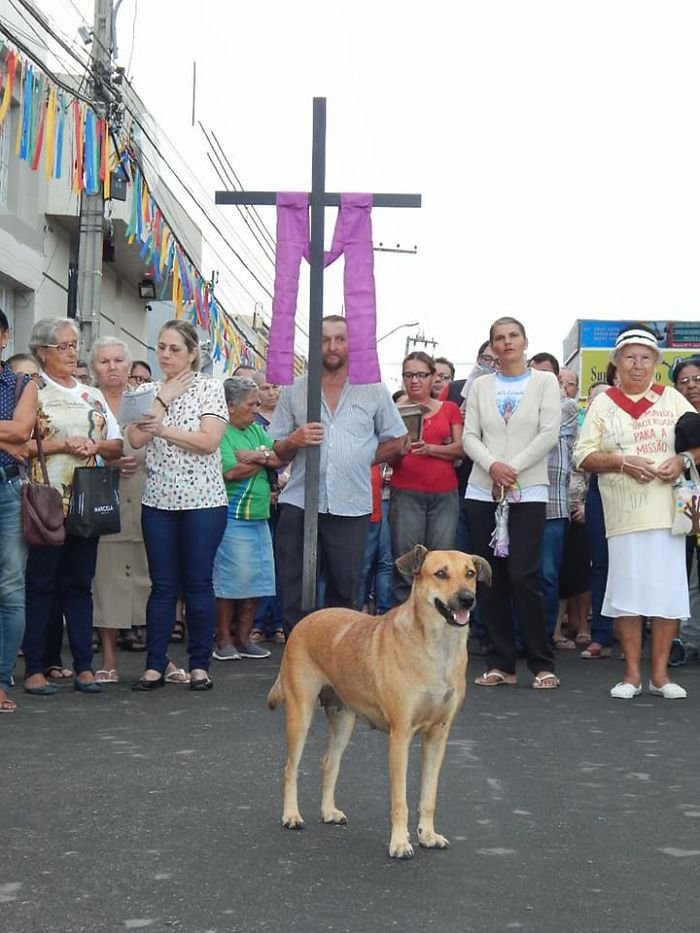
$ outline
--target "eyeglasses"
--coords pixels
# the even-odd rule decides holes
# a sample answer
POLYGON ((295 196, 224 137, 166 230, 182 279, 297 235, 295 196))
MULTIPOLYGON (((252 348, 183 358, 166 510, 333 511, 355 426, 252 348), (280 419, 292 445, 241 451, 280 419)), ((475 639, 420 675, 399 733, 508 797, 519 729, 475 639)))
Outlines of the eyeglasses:
POLYGON ((73 341, 71 342, 65 342, 58 344, 52 344, 42 345, 46 348, 56 349, 59 354, 65 354, 70 351, 77 351, 80 345, 79 341, 73 341))
POLYGON ((420 372, 403 372, 402 376, 405 381, 409 381, 417 379, 421 381, 424 381, 429 378, 434 374, 430 372, 420 372))
POLYGON ((482 354, 479 358, 479 362, 483 363, 487 365, 491 365, 497 362, 498 358, 490 355, 482 354))
POLYGON ((574 381, 562 381, 564 380, 560 381, 560 386, 565 387, 577 387, 578 383, 574 381))
POLYGON ((688 386, 692 383, 696 384, 700 384, 700 373, 693 376, 682 377, 677 380, 676 385, 685 387, 688 386))
POLYGON ((150 377, 134 375, 129 375, 129 381, 134 383, 141 384, 151 381, 150 377))

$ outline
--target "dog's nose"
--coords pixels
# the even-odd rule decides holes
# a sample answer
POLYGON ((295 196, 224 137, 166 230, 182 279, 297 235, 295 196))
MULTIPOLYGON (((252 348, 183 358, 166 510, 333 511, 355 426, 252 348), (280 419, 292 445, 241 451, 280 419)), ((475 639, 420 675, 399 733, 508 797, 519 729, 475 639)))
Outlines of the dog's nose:
POLYGON ((475 598, 474 594, 467 590, 460 590, 457 596, 457 601, 460 607, 464 609, 470 609, 475 602, 475 598))

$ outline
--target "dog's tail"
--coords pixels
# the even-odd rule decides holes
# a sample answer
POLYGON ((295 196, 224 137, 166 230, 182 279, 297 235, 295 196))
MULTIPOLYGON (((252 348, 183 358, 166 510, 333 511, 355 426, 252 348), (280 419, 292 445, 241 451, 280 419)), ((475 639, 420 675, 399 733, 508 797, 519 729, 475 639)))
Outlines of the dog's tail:
POLYGON ((275 709, 279 703, 284 702, 284 692, 280 676, 278 675, 273 685, 268 694, 267 700, 267 704, 270 709, 275 709))

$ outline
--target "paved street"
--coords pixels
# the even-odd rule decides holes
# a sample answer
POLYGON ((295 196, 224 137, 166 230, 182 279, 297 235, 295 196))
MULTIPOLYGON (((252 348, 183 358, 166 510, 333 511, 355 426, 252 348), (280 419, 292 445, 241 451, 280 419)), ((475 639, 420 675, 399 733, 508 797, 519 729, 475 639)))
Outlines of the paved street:
MULTIPOLYGON (((632 702, 610 700, 608 690, 622 672, 619 660, 584 662, 571 652, 559 652, 562 690, 536 693, 522 668, 519 687, 471 688, 452 733, 441 782, 437 826, 453 843, 448 851, 419 851, 411 862, 390 861, 386 737, 359 724, 340 773, 338 800, 350 819, 347 828, 319 824, 319 764, 326 728, 319 712, 307 745, 299 794, 308 829, 297 834, 280 829, 280 774, 284 756, 284 711, 269 712, 264 704, 282 649, 268 661, 214 662, 215 690, 199 694, 174 685, 151 694, 133 694, 128 686, 141 668, 144 656, 121 654, 123 682, 95 698, 65 688, 54 698, 33 698, 16 689, 19 712, 0 717, 2 775, 0 901, 0 927, 4 933, 70 933, 135 930, 211 933, 269 931, 376 933, 393 930, 652 933, 665 929, 687 933, 698 929, 700 846, 700 667, 681 668, 676 678, 690 690, 688 701, 666 701, 645 695, 632 702)), ((416 809, 418 754, 413 753, 409 785, 411 809, 416 809)), ((484 667, 476 657, 470 679, 484 667)), ((173 658, 182 661, 185 653, 176 645, 173 658)))

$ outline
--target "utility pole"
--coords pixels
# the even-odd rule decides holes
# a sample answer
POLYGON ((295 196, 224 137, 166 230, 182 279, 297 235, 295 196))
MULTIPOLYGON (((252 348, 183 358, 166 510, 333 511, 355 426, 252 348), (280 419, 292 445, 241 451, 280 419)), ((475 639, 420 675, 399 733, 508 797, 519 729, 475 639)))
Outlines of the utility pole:
POLYGON ((437 341, 431 338, 426 338, 423 331, 421 331, 414 337, 409 336, 406 338, 405 353, 406 357, 411 352, 410 347, 412 343, 414 347, 419 344, 423 345, 423 347, 432 346, 433 348, 437 347, 437 341))
MULTIPOLYGON (((104 204, 103 189, 96 194, 81 193, 79 224, 77 310, 83 348, 87 352, 99 335, 101 305, 104 204)), ((110 79, 112 64, 112 34, 114 13, 112 0, 95 0, 91 55, 91 96, 98 116, 105 118, 107 111, 107 99, 106 82, 110 79)))

